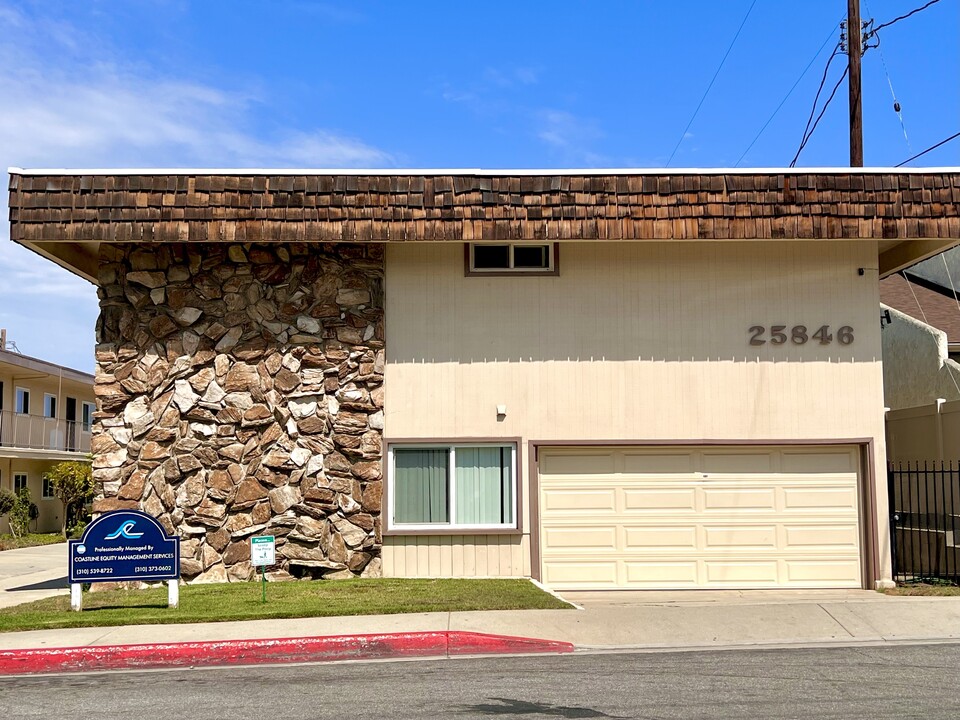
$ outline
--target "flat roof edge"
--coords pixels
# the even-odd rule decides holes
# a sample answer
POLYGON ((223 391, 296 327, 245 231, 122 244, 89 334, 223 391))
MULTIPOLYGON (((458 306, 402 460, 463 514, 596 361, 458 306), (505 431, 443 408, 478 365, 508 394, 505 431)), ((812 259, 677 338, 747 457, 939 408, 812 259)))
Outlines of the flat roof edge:
POLYGON ((467 168, 413 168, 403 169, 357 168, 334 169, 330 168, 122 168, 28 168, 8 167, 7 173, 25 176, 62 175, 231 175, 235 176, 282 175, 415 176, 477 175, 482 176, 551 176, 658 175, 777 175, 834 174, 960 174, 960 167, 934 167, 914 168, 872 167, 858 168, 842 167, 778 168, 588 168, 523 169, 467 168))

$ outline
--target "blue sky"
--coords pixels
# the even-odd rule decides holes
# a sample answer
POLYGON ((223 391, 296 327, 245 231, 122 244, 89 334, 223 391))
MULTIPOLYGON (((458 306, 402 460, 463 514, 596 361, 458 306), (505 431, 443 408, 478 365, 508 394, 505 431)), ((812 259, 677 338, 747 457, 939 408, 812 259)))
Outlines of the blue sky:
MULTIPOLYGON (((683 132, 753 0, 690 0, 614 2, 360 2, 171 0, 0 2, 0 167, 663 167, 681 139, 670 167, 784 167, 793 159, 846 3, 842 0, 757 0, 733 48, 688 132, 683 132), (812 65, 749 152, 744 152, 811 60, 812 65)), ((891 166, 960 130, 960 1, 945 0, 881 32, 881 47, 863 57, 865 163, 871 166, 891 166), (891 81, 901 106, 909 143, 892 108, 891 81)), ((23 352, 91 371, 96 302, 95 288, 9 242, 6 223, 0 229, 0 321, 23 352)), ((797 165, 842 167, 848 160, 846 86, 842 85, 797 165)), ((861 0, 862 15, 882 23, 925 3, 920 0, 861 0)), ((913 163, 925 166, 960 166, 959 139, 913 163)), ((826 90, 839 78, 845 58, 835 59, 826 90)))

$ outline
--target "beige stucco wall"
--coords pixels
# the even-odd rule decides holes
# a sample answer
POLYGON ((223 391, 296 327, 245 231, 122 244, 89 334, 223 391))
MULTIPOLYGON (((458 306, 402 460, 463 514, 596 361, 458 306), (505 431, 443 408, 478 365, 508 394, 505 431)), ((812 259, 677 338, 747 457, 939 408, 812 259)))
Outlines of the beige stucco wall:
POLYGON ((940 461, 957 463, 960 459, 960 401, 954 400, 945 402, 936 402, 892 411, 887 414, 887 445, 890 461, 897 463, 935 463, 940 461))
MULTIPOLYGON (((873 438, 876 467, 884 467, 883 416, 876 242, 565 243, 560 246, 559 277, 465 277, 461 244, 396 244, 388 246, 386 262, 386 438, 452 439, 474 437, 520 437, 525 457, 528 441, 785 440, 873 438), (854 327, 854 343, 749 346, 749 326, 806 324, 811 334, 821 325, 854 327), (497 419, 496 405, 507 405, 506 417, 497 419)), ((384 538, 384 567, 387 574, 431 574, 409 545, 453 543, 445 539, 384 538)), ((463 537, 461 554, 469 556, 488 539, 463 537)), ((530 508, 526 460, 522 465, 523 508, 530 508)), ((877 492, 878 517, 886 518, 885 493, 877 492)), ((881 556, 886 557, 887 534, 880 529, 881 556)), ((525 518, 524 553, 529 542, 530 518, 525 518)), ((888 560, 884 559, 880 576, 889 577, 888 560)))
POLYGON ((883 305, 882 308, 890 313, 891 321, 882 330, 883 373, 884 395, 886 407, 897 410, 925 405, 935 402, 939 398, 950 400, 960 399, 960 365, 949 359, 947 334, 893 308, 883 305))

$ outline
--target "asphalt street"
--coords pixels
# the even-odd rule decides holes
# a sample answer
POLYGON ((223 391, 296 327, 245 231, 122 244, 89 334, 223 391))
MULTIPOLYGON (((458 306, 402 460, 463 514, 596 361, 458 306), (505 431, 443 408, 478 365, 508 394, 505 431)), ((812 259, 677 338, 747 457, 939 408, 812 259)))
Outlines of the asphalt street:
POLYGON ((0 678, 0 714, 5 718, 112 718, 229 719, 408 718, 699 718, 906 718, 943 719, 960 717, 960 644, 937 644, 816 649, 630 654, 582 654, 562 656, 334 664, 0 678))

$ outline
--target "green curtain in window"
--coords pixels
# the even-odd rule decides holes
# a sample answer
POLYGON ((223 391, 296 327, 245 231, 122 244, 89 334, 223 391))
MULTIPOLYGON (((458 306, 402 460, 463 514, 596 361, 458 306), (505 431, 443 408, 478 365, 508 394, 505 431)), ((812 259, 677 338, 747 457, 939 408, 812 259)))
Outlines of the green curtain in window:
POLYGON ((394 522, 406 524, 439 523, 449 523, 448 500, 448 449, 399 448, 394 450, 394 463, 395 477, 394 522))
POLYGON ((509 447, 488 447, 470 448, 458 447, 455 454, 456 490, 456 522, 460 524, 500 524, 512 522, 512 511, 511 452, 509 447))

